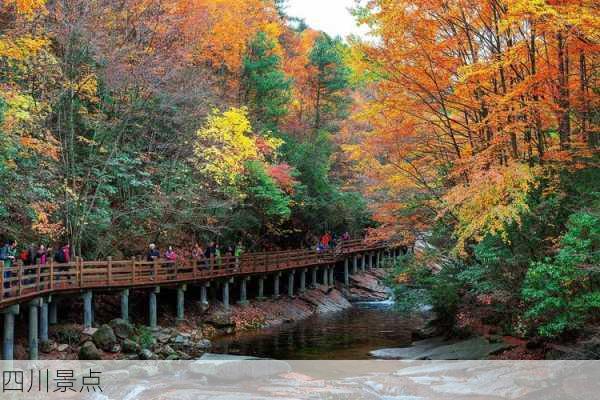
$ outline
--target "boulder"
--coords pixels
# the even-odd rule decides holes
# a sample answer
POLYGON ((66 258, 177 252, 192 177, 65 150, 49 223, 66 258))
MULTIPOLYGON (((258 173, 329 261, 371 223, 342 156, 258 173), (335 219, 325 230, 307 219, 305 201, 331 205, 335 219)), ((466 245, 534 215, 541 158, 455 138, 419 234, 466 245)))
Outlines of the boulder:
POLYGON ((167 345, 163 346, 165 347, 160 348, 159 353, 160 354, 164 357, 176 353, 174 349, 171 346, 167 345))
POLYGON ((125 339, 122 344, 122 351, 125 353, 135 353, 137 354, 140 350, 140 348, 139 344, 134 341, 129 339, 125 339))
POLYGON ((102 356, 101 352, 92 341, 86 341, 80 348, 78 358, 81 360, 100 360, 102 356))
POLYGON ((479 337, 469 339, 457 342, 446 342, 439 338, 414 342, 413 346, 405 348, 395 348, 381 349, 370 352, 373 357, 384 359, 405 359, 428 360, 475 360, 486 359, 490 355, 511 347, 510 345, 503 342, 497 343, 490 343, 486 339, 479 337))
POLYGON ((156 358, 156 356, 151 351, 147 349, 142 349, 138 354, 140 360, 151 360, 156 358))
POLYGON ((212 346, 212 344, 210 340, 204 339, 200 339, 202 340, 199 340, 194 343, 194 347, 198 350, 203 351, 210 349, 212 346))
POLYGON ((116 343, 117 339, 113 330, 110 326, 105 324, 100 327, 92 336, 93 341, 97 347, 105 351, 110 351, 116 343))
POLYGON ((82 331, 82 334, 88 336, 93 336, 93 334, 99 329, 92 327, 88 327, 82 331))
POLYGON ((64 352, 68 350, 70 346, 67 344, 60 344, 59 346, 58 344, 57 351, 62 352, 64 352))
POLYGON ((121 345, 117 343, 113 345, 109 351, 111 353, 120 353, 122 349, 121 345))
POLYGON ((225 328, 233 326, 234 324, 231 313, 224 311, 216 311, 207 317, 205 322, 214 326, 217 328, 225 328))
POLYGON ((57 346, 55 342, 53 341, 41 341, 40 344, 40 351, 43 353, 49 353, 57 349, 57 346))
POLYGON ((178 335, 173 339, 171 341, 172 343, 180 347, 189 347, 191 342, 189 336, 179 335, 178 335))
POLYGON ((170 333, 159 332, 156 336, 155 338, 158 342, 163 344, 169 342, 172 336, 170 333))
POLYGON ((131 337, 134 332, 134 326, 129 322, 122 319, 113 319, 110 323, 111 328, 112 328, 116 336, 121 339, 125 339, 131 337))

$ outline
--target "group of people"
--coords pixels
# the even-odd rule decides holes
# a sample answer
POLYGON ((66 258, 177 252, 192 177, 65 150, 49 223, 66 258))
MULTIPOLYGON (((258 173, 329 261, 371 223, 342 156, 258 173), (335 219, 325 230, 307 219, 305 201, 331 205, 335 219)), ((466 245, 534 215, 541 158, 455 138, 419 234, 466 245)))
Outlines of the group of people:
POLYGON ((317 244, 316 250, 319 252, 335 248, 339 241, 346 241, 350 240, 350 235, 347 231, 339 237, 332 235, 330 231, 328 231, 323 235, 322 235, 317 244))
POLYGON ((23 266, 46 265, 52 256, 55 263, 68 263, 71 259, 71 249, 69 243, 58 247, 55 251, 51 248, 47 248, 43 243, 38 246, 33 245, 23 248, 19 253, 18 250, 17 241, 13 240, 8 240, 0 249, 0 259, 4 264, 4 266, 8 268, 12 267, 15 263, 20 261, 23 266))
POLYGON ((9 289, 11 284, 9 280, 13 275, 14 271, 13 267, 18 265, 23 267, 23 274, 28 275, 35 274, 36 266, 43 266, 47 264, 52 256, 55 263, 61 264, 70 262, 72 257, 70 245, 66 244, 60 246, 54 251, 42 244, 38 246, 32 245, 24 248, 18 253, 17 240, 7 240, 0 249, 0 261, 4 266, 4 288, 9 289))
MULTIPOLYGON (((211 264, 215 261, 220 262, 223 257, 240 257, 244 252, 244 248, 241 241, 235 246, 227 246, 223 253, 220 246, 217 242, 211 241, 208 246, 204 247, 199 243, 195 243, 191 251, 191 258, 200 263, 207 266, 211 264)), ((146 257, 147 261, 154 261, 163 258, 169 261, 175 261, 179 258, 177 252, 170 245, 162 256, 160 251, 154 243, 150 243, 146 257)))

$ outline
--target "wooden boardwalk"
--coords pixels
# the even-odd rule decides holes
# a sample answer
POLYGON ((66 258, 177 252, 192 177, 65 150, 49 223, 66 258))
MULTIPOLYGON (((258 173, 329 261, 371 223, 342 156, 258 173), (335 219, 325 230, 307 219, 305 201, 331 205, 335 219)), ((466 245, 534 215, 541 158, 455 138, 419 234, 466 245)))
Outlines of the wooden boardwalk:
POLYGON ((353 255, 385 250, 389 247, 386 242, 368 243, 361 240, 345 241, 335 249, 319 252, 312 250, 301 250, 247 253, 238 258, 234 257, 223 257, 209 261, 179 260, 175 262, 162 259, 150 262, 136 258, 121 260, 85 261, 79 258, 69 263, 58 264, 50 260, 46 265, 24 266, 15 264, 10 268, 5 268, 0 261, 0 309, 41 296, 46 296, 57 293, 92 289, 103 290, 130 288, 138 288, 207 281, 219 278, 230 278, 258 274, 266 274, 276 272, 323 265, 332 265, 353 255))

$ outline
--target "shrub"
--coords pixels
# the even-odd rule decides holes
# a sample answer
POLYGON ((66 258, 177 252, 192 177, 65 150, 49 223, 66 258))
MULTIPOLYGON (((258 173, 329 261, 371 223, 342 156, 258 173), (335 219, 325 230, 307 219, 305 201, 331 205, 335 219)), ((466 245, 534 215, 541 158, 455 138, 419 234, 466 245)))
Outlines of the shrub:
POLYGON ((533 262, 527 274, 523 287, 522 296, 528 306, 525 316, 540 335, 547 337, 557 336, 566 331, 580 328, 592 315, 600 310, 600 288, 597 268, 600 264, 600 216, 587 212, 580 212, 572 215, 569 219, 567 232, 561 240, 561 248, 554 259, 548 259, 543 262, 533 262))

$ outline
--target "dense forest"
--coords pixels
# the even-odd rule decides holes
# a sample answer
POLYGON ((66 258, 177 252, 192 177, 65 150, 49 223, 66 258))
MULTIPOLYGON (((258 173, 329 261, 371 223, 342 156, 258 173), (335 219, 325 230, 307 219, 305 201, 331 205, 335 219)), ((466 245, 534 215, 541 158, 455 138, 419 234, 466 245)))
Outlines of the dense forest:
POLYGON ((345 184, 345 167, 336 138, 352 104, 352 87, 348 45, 286 15, 281 2, 258 0, 137 0, 65 1, 16 0, 3 2, 0 17, 0 222, 3 239, 17 239, 22 246, 31 243, 70 243, 74 252, 88 258, 136 254, 151 242, 190 248, 195 241, 245 242, 247 248, 296 247, 311 244, 312 238, 326 231, 360 233, 372 223, 362 195, 345 184))
POLYGON ((598 322, 600 303, 600 177, 598 150, 600 143, 600 3, 592 0, 515 0, 501 1, 373 0, 356 10, 357 18, 372 29, 377 41, 355 45, 354 69, 360 72, 366 90, 353 119, 367 128, 349 134, 346 149, 362 171, 365 186, 376 200, 375 219, 383 223, 383 233, 401 233, 405 240, 423 249, 400 264, 395 281, 411 285, 400 285, 398 298, 410 302, 431 302, 450 326, 473 326, 477 321, 502 327, 502 334, 555 336, 580 331, 585 322, 598 322), (410 291, 408 287, 421 287, 423 291, 410 291))
POLYGON ((416 249, 399 263, 394 277, 399 297, 408 306, 429 301, 450 326, 468 325, 476 317, 464 305, 491 311, 487 319, 508 334, 556 337, 598 321, 600 305, 600 73, 600 5, 594 0, 358 0, 352 13, 371 33, 365 37, 333 38, 286 14, 285 0, 4 0, 0 13, 0 234, 27 243, 70 242, 76 253, 91 258, 139 252, 149 241, 186 247, 198 240, 244 241, 249 247, 300 247, 325 231, 342 232, 396 240, 416 249))

